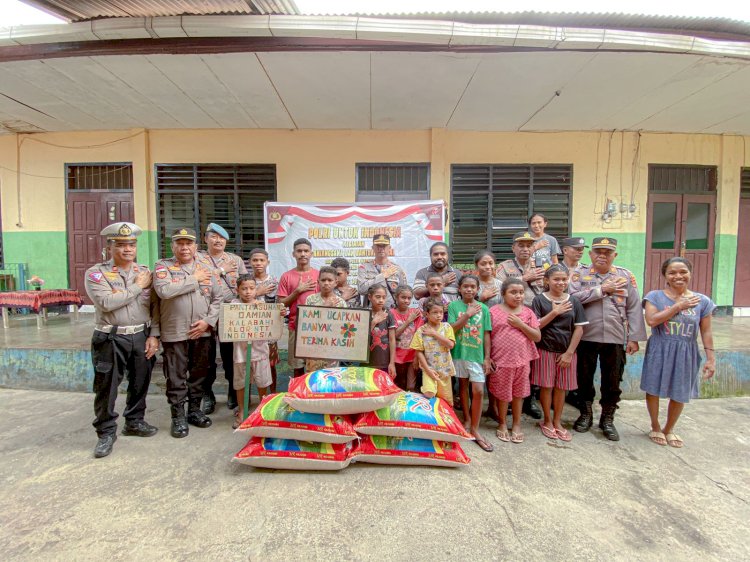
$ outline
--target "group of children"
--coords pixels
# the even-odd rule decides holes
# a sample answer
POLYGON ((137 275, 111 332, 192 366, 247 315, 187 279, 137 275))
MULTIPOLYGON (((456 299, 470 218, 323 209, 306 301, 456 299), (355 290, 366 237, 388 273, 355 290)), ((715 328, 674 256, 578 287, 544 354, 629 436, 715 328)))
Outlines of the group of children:
MULTIPOLYGON (((404 284, 394 291, 395 306, 386 310, 387 287, 373 285, 366 296, 371 310, 369 366, 387 371, 399 387, 411 391, 418 390, 427 397, 437 396, 453 405, 453 377, 457 378, 464 423, 482 449, 491 453, 493 446, 479 432, 485 384, 489 388, 491 405, 495 407, 500 425, 496 433, 499 441, 521 443, 524 439, 521 423, 522 401, 530 392, 531 382, 541 387, 540 401, 545 416, 539 427, 546 437, 568 441, 572 438, 560 421, 566 390, 576 389, 575 352, 586 320, 581 303, 566 293, 569 275, 565 265, 555 264, 545 271, 545 291, 537 295, 530 308, 523 305, 525 286, 521 279, 511 277, 500 283, 494 277, 495 261, 491 251, 482 251, 476 255, 477 274, 464 274, 459 281, 459 299, 451 302, 443 295, 444 282, 440 274, 427 277, 428 295, 418 301, 418 307, 413 307, 413 290, 404 284), (509 404, 512 412, 512 425, 509 432, 505 422, 509 404)), ((317 292, 306 297, 305 304, 314 306, 345 307, 354 300, 347 284, 348 263, 338 262, 337 267, 325 266, 319 270, 317 292)), ((249 257, 254 273, 238 278, 238 301, 245 303, 258 302, 258 287, 276 284, 266 271, 268 257, 263 249, 255 249, 249 257)), ((271 383, 268 342, 252 342, 251 370, 261 398, 266 394, 271 383)), ((243 403, 247 343, 235 343, 235 383, 239 404, 243 403)), ((307 359, 305 372, 339 365, 336 361, 307 359)), ((265 290, 266 301, 274 294, 265 290)), ((242 421, 237 411, 235 424, 242 421)))

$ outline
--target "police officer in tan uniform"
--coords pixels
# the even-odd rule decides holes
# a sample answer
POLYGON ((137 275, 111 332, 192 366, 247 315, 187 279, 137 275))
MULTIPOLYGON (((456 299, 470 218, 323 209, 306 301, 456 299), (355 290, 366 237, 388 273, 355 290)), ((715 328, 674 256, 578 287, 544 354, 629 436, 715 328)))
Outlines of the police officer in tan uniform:
POLYGON ((523 231, 516 233, 513 237, 512 250, 514 254, 514 258, 501 262, 497 267, 496 276, 501 282, 510 277, 522 278, 524 286, 524 306, 530 306, 535 296, 543 291, 544 268, 536 268, 531 258, 533 252, 532 247, 535 240, 529 232, 523 231))
POLYGON ((123 435, 146 437, 156 434, 157 428, 145 422, 146 399, 155 355, 159 346, 159 313, 157 300, 151 289, 152 275, 147 267, 136 263, 136 239, 143 231, 133 223, 121 222, 109 225, 100 233, 106 237, 111 259, 88 269, 85 274, 85 290, 94 304, 96 313, 94 334, 92 338, 91 351, 94 368, 95 420, 93 424, 99 438, 93 454, 97 459, 111 454, 116 435, 118 415, 115 410, 118 387, 127 371, 128 384, 123 435))
MULTIPOLYGON (((208 223, 205 234, 206 250, 202 250, 197 253, 196 259, 203 265, 214 271, 217 283, 224 294, 222 302, 228 303, 237 298, 236 289, 238 275, 247 274, 246 265, 240 256, 225 251, 229 235, 227 231, 219 225, 214 223, 208 223)), ((209 372, 204 383, 204 394, 202 410, 207 415, 213 413, 215 409, 216 401, 212 388, 215 381, 217 368, 216 359, 216 352, 217 338, 214 337, 209 359, 209 372)), ((237 405, 235 391, 233 387, 233 342, 218 342, 225 377, 228 383, 227 407, 234 409, 237 405)))
POLYGON ((389 310, 395 303, 394 293, 398 285, 407 285, 407 279, 404 270, 397 264, 390 260, 389 256, 390 244, 390 236, 386 234, 377 234, 373 236, 372 248, 374 255, 374 259, 360 264, 357 273, 357 289, 362 297, 365 308, 369 305, 368 292, 371 287, 375 285, 386 288, 386 298, 385 309, 389 310))
POLYGON ((600 237, 593 239, 590 252, 591 265, 578 267, 572 275, 569 292, 583 304, 588 322, 584 327, 583 337, 577 349, 578 361, 577 368, 580 415, 574 424, 574 429, 579 432, 587 432, 593 424, 593 401, 595 396, 594 377, 598 360, 601 373, 601 396, 600 403, 602 410, 599 426, 609 440, 618 441, 619 436, 613 421, 621 393, 620 384, 626 362, 626 354, 632 355, 639 350, 639 342, 647 339, 641 301, 635 278, 629 270, 612 265, 616 256, 617 240, 613 238, 600 237))
POLYGON ((216 326, 223 294, 216 281, 212 270, 196 261, 197 246, 195 230, 187 228, 178 228, 172 235, 172 249, 174 257, 160 260, 155 264, 153 288, 160 299, 160 322, 165 376, 167 384, 167 396, 172 415, 171 436, 178 438, 188 436, 188 423, 202 428, 209 427, 212 422, 201 410, 204 380, 209 370, 209 354, 212 346, 213 330, 216 326), (187 421, 185 415, 185 402, 188 406, 187 421))

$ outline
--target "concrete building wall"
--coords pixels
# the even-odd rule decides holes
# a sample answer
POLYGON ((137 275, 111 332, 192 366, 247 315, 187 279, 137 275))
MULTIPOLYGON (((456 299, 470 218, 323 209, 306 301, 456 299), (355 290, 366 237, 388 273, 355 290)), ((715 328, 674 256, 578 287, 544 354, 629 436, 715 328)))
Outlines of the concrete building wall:
POLYGON ((5 262, 28 262, 30 272, 46 279, 50 288, 68 286, 64 171, 66 163, 105 162, 133 162, 135 219, 147 232, 139 244, 139 259, 150 264, 157 258, 157 224, 154 188, 154 165, 160 163, 272 163, 276 165, 279 201, 347 202, 354 201, 356 164, 362 162, 429 162, 431 166, 431 197, 449 202, 451 164, 478 163, 560 163, 573 165, 572 233, 588 238, 605 233, 620 240, 619 263, 632 270, 642 283, 644 271, 649 164, 713 165, 719 168, 715 249, 714 298, 719 305, 732 305, 737 238, 740 169, 750 161, 747 137, 619 132, 510 133, 465 132, 436 129, 425 131, 140 130, 42 134, 0 137, 0 198, 5 262), (631 218, 618 216, 607 225, 600 219, 605 200, 635 202, 637 210, 631 218))

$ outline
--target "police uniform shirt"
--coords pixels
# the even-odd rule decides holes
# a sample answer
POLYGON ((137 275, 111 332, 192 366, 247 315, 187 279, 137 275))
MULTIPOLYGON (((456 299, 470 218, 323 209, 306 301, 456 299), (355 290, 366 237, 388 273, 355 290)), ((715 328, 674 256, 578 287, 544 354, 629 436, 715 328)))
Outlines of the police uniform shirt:
POLYGON ((151 288, 142 289, 135 281, 136 276, 143 271, 148 271, 148 267, 134 263, 126 270, 115 266, 113 259, 90 267, 85 274, 85 290, 95 307, 96 325, 133 326, 151 322, 150 336, 160 336, 158 302, 154 293, 151 288))
POLYGON ((360 294, 364 296, 365 307, 368 303, 367 293, 370 287, 374 285, 379 285, 386 288, 386 301, 385 308, 387 309, 395 304, 393 295, 398 285, 407 285, 407 279, 405 273, 401 267, 394 263, 389 261, 383 266, 378 265, 373 261, 369 261, 359 265, 357 275, 357 287, 360 294), (397 268, 397 272, 386 278, 381 271, 389 267, 393 267, 397 268))
POLYGON ((603 343, 624 344, 628 341, 643 341, 647 339, 642 307, 635 278, 631 272, 626 269, 614 266, 605 274, 598 274, 593 266, 578 266, 571 277, 569 292, 583 304, 589 325, 584 326, 582 340, 603 343), (610 296, 602 292, 601 286, 606 280, 622 277, 627 280, 626 286, 610 296))
POLYGON ((501 282, 510 277, 518 278, 524 286, 524 297, 523 304, 530 307, 535 297, 541 290, 535 292, 534 287, 538 287, 538 284, 533 287, 521 278, 524 274, 535 268, 531 260, 528 260, 526 264, 521 268, 520 264, 514 259, 502 261, 497 267, 496 278, 501 282))
POLYGON ((426 288, 427 284, 427 279, 433 274, 439 274, 444 277, 450 273, 456 273, 456 278, 452 283, 444 285, 443 294, 450 302, 457 300, 461 297, 458 292, 458 284, 462 276, 461 272, 452 268, 451 266, 448 266, 444 272, 437 272, 434 268, 432 264, 427 267, 423 268, 418 271, 415 277, 413 288, 415 291, 420 288, 426 288))
MULTIPOLYGON (((203 319, 214 329, 218 320, 220 307, 223 297, 223 292, 216 282, 216 277, 213 273, 208 279, 199 283, 193 274, 198 266, 204 267, 197 260, 190 264, 182 264, 174 257, 158 261, 155 266, 153 287, 160 300, 161 341, 172 342, 187 340, 191 324, 203 319)), ((210 333, 206 332, 200 337, 208 337, 210 333)))
POLYGON ((211 256, 209 252, 205 251, 198 251, 195 260, 212 270, 217 278, 217 283, 221 289, 223 294, 223 302, 230 302, 236 297, 237 277, 248 272, 244 262, 240 256, 232 253, 224 252, 217 258, 211 256), (236 266, 236 270, 222 274, 221 269, 233 262, 236 266))

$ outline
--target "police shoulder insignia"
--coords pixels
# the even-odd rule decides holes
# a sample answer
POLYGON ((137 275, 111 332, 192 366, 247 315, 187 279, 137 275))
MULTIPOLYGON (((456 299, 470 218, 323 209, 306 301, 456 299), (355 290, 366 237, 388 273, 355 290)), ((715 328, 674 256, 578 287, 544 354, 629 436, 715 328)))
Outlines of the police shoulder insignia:
POLYGON ((630 282, 633 287, 637 288, 637 282, 635 277, 631 272, 630 277, 630 282))
POLYGON ((167 268, 166 267, 163 263, 157 262, 155 265, 155 271, 163 270, 167 268))
POLYGON ((162 269, 161 270, 157 270, 155 274, 158 279, 165 279, 167 276, 167 271, 166 271, 162 269))
POLYGON ((95 271, 96 272, 91 272, 88 274, 88 278, 92 281, 97 283, 101 282, 103 278, 103 274, 101 272, 97 272, 95 271))
MULTIPOLYGON (((580 274, 578 273, 574 273, 572 276, 571 280, 575 282, 579 281, 580 278, 580 274)), ((584 279, 586 279, 585 277, 584 279)))

